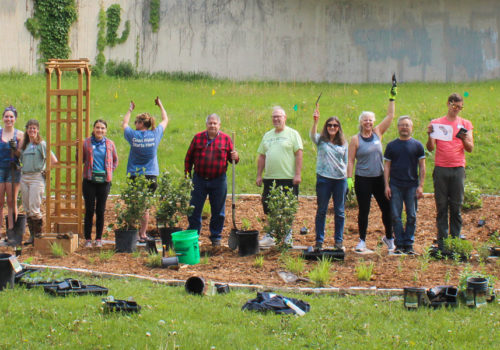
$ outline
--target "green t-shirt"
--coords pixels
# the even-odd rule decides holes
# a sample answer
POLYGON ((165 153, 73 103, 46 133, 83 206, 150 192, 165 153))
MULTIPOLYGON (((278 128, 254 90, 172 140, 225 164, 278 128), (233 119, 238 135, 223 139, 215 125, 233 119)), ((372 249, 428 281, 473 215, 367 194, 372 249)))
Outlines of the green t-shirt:
POLYGON ((22 173, 30 173, 39 172, 45 169, 46 147, 45 141, 40 142, 42 143, 37 144, 29 143, 24 151, 21 151, 21 155, 20 159, 22 163, 22 173))
POLYGON ((264 179, 293 179, 295 175, 295 153, 299 150, 303 149, 302 141, 299 133, 295 130, 285 126, 285 128, 282 132, 276 133, 274 128, 267 132, 263 137, 258 149, 258 153, 266 156, 264 179))

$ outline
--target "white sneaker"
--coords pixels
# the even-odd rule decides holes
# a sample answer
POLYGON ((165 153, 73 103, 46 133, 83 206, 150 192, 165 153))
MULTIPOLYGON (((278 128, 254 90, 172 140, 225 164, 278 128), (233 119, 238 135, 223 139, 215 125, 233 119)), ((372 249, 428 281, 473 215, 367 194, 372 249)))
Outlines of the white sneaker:
POLYGON ((356 247, 355 246, 355 251, 362 252, 366 250, 366 246, 365 241, 360 239, 360 240, 356 247))
POLYGON ((95 247, 101 248, 103 245, 102 246, 102 241, 100 240, 95 240, 95 247))
POLYGON ((275 241, 273 237, 268 233, 266 233, 266 235, 260 240, 259 241, 259 246, 263 248, 269 248, 273 246, 275 246, 275 241))
POLYGON ((284 240, 284 241, 287 246, 292 247, 293 245, 293 243, 292 230, 290 230, 284 240))
POLYGON ((91 248, 92 246, 92 242, 91 240, 87 240, 84 246, 86 248, 91 248))
POLYGON ((395 239, 388 239, 388 238, 384 236, 382 239, 382 242, 387 246, 389 251, 393 251, 395 249, 394 240, 395 239))

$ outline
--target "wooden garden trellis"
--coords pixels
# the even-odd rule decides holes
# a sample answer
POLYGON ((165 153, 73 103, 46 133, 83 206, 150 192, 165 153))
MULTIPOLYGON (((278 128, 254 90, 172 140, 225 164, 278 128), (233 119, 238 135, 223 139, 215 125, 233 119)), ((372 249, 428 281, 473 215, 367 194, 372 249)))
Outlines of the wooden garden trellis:
POLYGON ((68 232, 83 234, 83 221, 84 209, 82 197, 83 163, 83 151, 83 141, 90 133, 90 81, 91 71, 88 59, 69 60, 57 59, 51 59, 45 63, 46 79, 46 125, 47 155, 52 151, 58 159, 58 163, 52 164, 51 157, 47 156, 46 197, 46 226, 47 232, 63 233, 68 232), (75 72, 77 84, 76 88, 63 87, 62 80, 63 72, 73 72, 64 83, 74 84, 75 72), (52 76, 54 72, 57 79, 55 88, 52 85, 52 76))

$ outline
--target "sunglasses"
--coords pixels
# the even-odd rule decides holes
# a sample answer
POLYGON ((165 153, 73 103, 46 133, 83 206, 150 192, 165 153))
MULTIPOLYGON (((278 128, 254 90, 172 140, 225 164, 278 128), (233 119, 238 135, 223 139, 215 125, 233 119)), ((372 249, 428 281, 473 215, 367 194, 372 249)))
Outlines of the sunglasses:
POLYGON ((339 124, 333 123, 329 123, 328 122, 327 127, 332 128, 339 128, 339 124))
POLYGON ((460 106, 455 104, 451 104, 451 107, 456 110, 463 110, 464 108, 464 106, 460 106))

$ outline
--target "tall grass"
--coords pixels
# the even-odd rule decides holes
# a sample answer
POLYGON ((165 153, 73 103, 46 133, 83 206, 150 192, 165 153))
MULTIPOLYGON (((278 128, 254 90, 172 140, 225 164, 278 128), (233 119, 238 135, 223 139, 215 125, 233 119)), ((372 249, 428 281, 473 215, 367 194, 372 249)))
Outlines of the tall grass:
POLYGON ((115 299, 127 299, 132 296, 142 308, 140 314, 123 315, 117 314, 103 314, 101 307, 101 296, 85 296, 60 298, 47 295, 40 288, 29 290, 18 287, 2 291, 0 299, 0 349, 67 349, 77 347, 81 349, 176 349, 247 349, 330 349, 441 348, 445 349, 466 348, 494 349, 498 344, 498 316, 500 309, 499 304, 489 304, 484 308, 471 310, 462 305, 453 310, 444 309, 419 309, 415 312, 408 312, 401 301, 390 301, 388 296, 372 297, 367 296, 341 297, 283 294, 304 300, 311 305, 311 311, 301 318, 241 311, 241 307, 246 301, 255 297, 255 292, 233 291, 229 294, 203 297, 187 295, 183 287, 170 287, 145 281, 130 279, 100 279, 72 276, 82 280, 86 284, 95 284, 107 287, 115 299))
MULTIPOLYGON (((257 193, 262 190, 255 186, 257 148, 264 133, 272 128, 270 114, 272 105, 281 105, 288 114, 287 124, 300 132, 304 142, 304 160, 301 189, 301 194, 314 194, 316 148, 308 138, 314 104, 319 92, 322 92, 320 127, 328 116, 336 115, 340 117, 345 135, 349 138, 357 132, 359 113, 364 110, 374 110, 378 122, 386 115, 388 84, 357 84, 291 83, 218 80, 202 74, 173 72, 131 79, 105 77, 92 78, 91 91, 91 120, 102 118, 108 121, 108 137, 115 141, 120 159, 120 163, 114 175, 112 192, 118 193, 120 184, 124 182, 129 145, 125 141, 119 124, 132 99, 136 104, 135 114, 146 111, 159 117, 159 110, 154 104, 154 98, 159 95, 169 115, 169 123, 158 152, 160 166, 178 174, 183 173, 184 157, 193 135, 205 128, 205 117, 210 113, 220 114, 222 121, 222 131, 236 134, 235 143, 241 159, 237 167, 236 193, 257 193)), ((446 98, 451 92, 469 93, 461 115, 474 123, 475 148, 472 154, 467 154, 467 178, 487 193, 500 193, 497 184, 496 169, 500 168, 500 141, 498 112, 500 107, 500 80, 475 83, 400 83, 396 106, 397 115, 409 114, 414 120, 414 137, 424 143, 427 137, 426 128, 430 120, 446 114, 446 98)), ((12 104, 18 108, 19 116, 16 126, 21 129, 29 118, 45 119, 45 77, 41 75, 30 76, 20 73, 0 74, 0 107, 12 104)), ((434 154, 427 154, 427 178, 424 191, 432 192, 432 175, 434 154)), ((383 138, 384 145, 398 135, 395 121, 383 138)), ((63 74, 63 87, 75 87, 76 78, 63 74)), ((45 125, 42 121, 42 134, 45 135, 45 125)))

